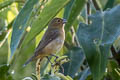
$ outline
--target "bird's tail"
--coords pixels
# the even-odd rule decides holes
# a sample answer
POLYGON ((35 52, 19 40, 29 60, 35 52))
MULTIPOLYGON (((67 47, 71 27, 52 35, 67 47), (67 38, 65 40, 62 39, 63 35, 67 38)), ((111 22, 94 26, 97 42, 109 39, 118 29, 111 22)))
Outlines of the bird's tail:
POLYGON ((34 57, 33 55, 31 58, 27 60, 23 66, 24 68, 28 63, 29 65, 29 62, 33 61, 34 57))

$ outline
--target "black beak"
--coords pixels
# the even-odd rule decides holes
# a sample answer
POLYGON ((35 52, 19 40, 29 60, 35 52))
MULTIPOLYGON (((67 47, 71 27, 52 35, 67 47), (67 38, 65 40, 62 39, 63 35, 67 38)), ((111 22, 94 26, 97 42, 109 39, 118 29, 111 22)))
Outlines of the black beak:
POLYGON ((63 19, 63 24, 64 24, 68 21, 66 19, 63 19))

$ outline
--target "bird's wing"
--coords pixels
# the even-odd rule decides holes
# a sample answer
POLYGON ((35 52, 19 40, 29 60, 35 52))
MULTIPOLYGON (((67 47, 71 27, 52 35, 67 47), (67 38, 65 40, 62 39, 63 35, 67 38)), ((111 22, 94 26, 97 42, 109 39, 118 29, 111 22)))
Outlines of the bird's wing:
POLYGON ((59 36, 59 30, 48 30, 50 31, 47 30, 39 44, 35 51, 35 54, 29 59, 28 59, 24 65, 25 66, 30 62, 35 59, 35 58, 44 47, 48 45, 48 44, 59 36))
POLYGON ((59 36, 59 30, 58 30, 54 29, 56 30, 52 30, 46 31, 46 32, 39 44, 35 51, 35 55, 37 56, 40 51, 48 45, 48 44, 59 36))

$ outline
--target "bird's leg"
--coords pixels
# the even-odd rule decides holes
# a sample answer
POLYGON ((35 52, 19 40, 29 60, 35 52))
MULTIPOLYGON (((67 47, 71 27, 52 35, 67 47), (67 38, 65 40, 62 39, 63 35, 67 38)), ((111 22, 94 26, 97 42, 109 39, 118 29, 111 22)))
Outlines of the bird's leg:
POLYGON ((55 64, 59 65, 62 70, 63 74, 64 73, 64 69, 61 63, 60 62, 56 62, 56 61, 59 57, 53 54, 51 55, 55 57, 55 61, 56 63, 55 64))
POLYGON ((54 56, 55 57, 55 61, 56 63, 56 59, 59 58, 59 57, 53 54, 50 56, 54 56))
POLYGON ((57 67, 58 65, 60 69, 61 67, 61 69, 64 74, 64 69, 62 65, 63 64, 69 61, 69 59, 67 59, 67 56, 62 56, 56 60, 55 64, 57 67))
POLYGON ((64 73, 64 68, 60 62, 56 62, 55 65, 60 67, 62 69, 62 73, 64 73))
POLYGON ((60 58, 54 54, 51 54, 51 56, 53 56, 57 58, 60 58))
POLYGON ((53 64, 50 60, 48 56, 46 56, 46 57, 50 63, 53 68, 53 64))

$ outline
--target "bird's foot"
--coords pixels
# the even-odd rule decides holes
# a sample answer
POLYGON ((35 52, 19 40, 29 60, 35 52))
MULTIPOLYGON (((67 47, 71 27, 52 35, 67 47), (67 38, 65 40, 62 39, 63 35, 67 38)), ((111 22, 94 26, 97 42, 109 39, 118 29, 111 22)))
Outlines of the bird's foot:
POLYGON ((57 67, 59 67, 62 71, 63 74, 64 72, 64 68, 60 62, 56 62, 54 65, 55 70, 56 68, 55 72, 59 71, 58 70, 57 67))
POLYGON ((57 56, 53 54, 50 56, 54 56, 55 58, 55 63, 56 61, 59 57, 60 56, 57 56))
POLYGON ((48 56, 46 57, 50 63, 53 68, 54 66, 54 65, 50 60, 48 56))
POLYGON ((57 58, 54 64, 55 69, 58 70, 56 69, 59 65, 59 67, 62 71, 63 74, 64 72, 64 67, 61 65, 69 61, 68 57, 66 56, 62 56, 58 58, 57 58))

